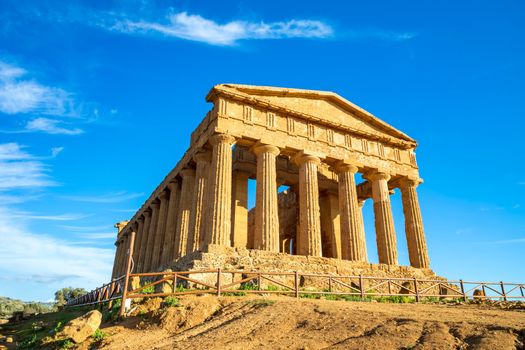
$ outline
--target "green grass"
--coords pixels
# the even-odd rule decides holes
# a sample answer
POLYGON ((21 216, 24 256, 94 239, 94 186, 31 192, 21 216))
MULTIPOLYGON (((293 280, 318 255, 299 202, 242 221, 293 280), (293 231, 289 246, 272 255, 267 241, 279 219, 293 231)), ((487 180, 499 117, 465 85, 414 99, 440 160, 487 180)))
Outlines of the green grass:
POLYGON ((155 286, 151 285, 152 286, 149 286, 145 288, 140 291, 141 294, 153 294, 155 291, 155 286))
POLYGON ((99 329, 98 328, 92 336, 93 340, 96 342, 100 342, 105 339, 107 335, 101 330, 99 329))
POLYGON ((163 305, 166 307, 176 307, 180 306, 180 300, 174 297, 166 297, 163 302, 163 305))
MULTIPOLYGON (((85 310, 73 309, 68 309, 57 312, 35 315, 29 319, 14 323, 10 323, 2 325, 3 333, 5 335, 13 336, 19 344, 18 349, 37 349, 42 347, 44 343, 48 343, 50 339, 49 337, 61 331, 64 325, 71 320, 85 313, 85 310)), ((56 347, 60 348, 61 344, 56 343, 56 347)))

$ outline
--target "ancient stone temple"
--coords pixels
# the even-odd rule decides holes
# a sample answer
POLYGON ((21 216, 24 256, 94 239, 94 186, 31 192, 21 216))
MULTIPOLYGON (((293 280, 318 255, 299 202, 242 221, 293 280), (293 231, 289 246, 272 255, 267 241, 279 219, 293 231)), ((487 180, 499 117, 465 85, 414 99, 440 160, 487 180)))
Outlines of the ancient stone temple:
POLYGON ((429 269, 429 260, 416 188, 421 183, 414 151, 417 145, 415 140, 333 92, 228 84, 212 87, 206 99, 214 105, 191 136, 190 147, 176 166, 157 187, 148 199, 128 222, 119 223, 113 277, 123 275, 129 238, 133 230, 136 234, 133 256, 135 272, 157 271, 169 267, 186 257, 223 247, 229 252, 242 251, 277 259, 288 255, 314 257, 326 258, 337 263, 344 261, 368 264, 362 208, 366 200, 373 201, 376 238, 379 264, 398 266, 398 254, 390 196, 397 187, 401 192, 410 265, 418 269, 429 269), (256 179, 255 208, 248 210, 248 179, 256 179), (363 182, 355 183, 358 172, 362 174, 363 182))

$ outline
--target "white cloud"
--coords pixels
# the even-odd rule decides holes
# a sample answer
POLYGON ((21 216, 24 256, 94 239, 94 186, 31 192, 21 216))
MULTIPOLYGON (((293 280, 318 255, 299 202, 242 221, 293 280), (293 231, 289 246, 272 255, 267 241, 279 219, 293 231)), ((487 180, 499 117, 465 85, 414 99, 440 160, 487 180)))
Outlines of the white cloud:
POLYGON ((168 23, 164 24, 142 20, 134 21, 127 19, 117 21, 110 29, 125 33, 155 33, 188 40, 203 42, 214 45, 234 45, 240 40, 255 39, 312 38, 325 38, 333 35, 333 29, 325 23, 315 20, 294 20, 267 23, 263 22, 252 22, 236 20, 223 24, 219 24, 213 20, 207 19, 199 15, 194 15, 183 12, 168 15, 168 23))
POLYGON ((75 110, 75 103, 71 93, 59 88, 47 86, 30 79, 24 77, 28 74, 25 69, 0 61, 0 112, 8 114, 31 113, 39 113, 48 115, 63 116, 71 116, 76 115, 75 110))
POLYGON ((98 203, 116 203, 125 201, 141 197, 144 193, 129 193, 125 191, 118 192, 114 192, 105 194, 97 195, 78 195, 64 196, 60 197, 62 198, 75 201, 83 202, 98 203))
POLYGON ((483 244, 498 244, 496 245, 503 244, 508 244, 525 243, 525 238, 516 238, 518 239, 500 240, 490 241, 482 242, 479 243, 483 244))
POLYGON ((30 189, 53 186, 58 184, 49 178, 48 172, 48 168, 42 161, 23 150, 23 147, 16 143, 8 143, 6 144, 0 144, 0 192, 15 189, 30 189))
MULTIPOLYGON (((13 215, 6 207, 0 207, 0 239, 2 243, 0 247, 0 279, 10 281, 21 281, 33 283, 45 284, 41 291, 32 291, 32 295, 40 293, 40 300, 46 300, 53 291, 68 285, 80 286, 90 289, 108 280, 111 269, 113 257, 113 250, 109 249, 77 246, 68 242, 46 235, 29 232, 25 226, 24 220, 11 220, 13 215)), ((21 295, 30 291, 20 291, 21 295)))
POLYGON ((19 215, 19 217, 23 217, 27 219, 41 220, 56 221, 74 221, 82 219, 87 217, 89 216, 84 214, 64 213, 66 214, 48 215, 39 215, 27 214, 19 215))
POLYGON ((54 147, 52 148, 51 149, 51 157, 54 158, 58 156, 64 149, 64 147, 54 147))
POLYGON ((77 128, 73 128, 69 129, 64 127, 58 126, 63 123, 58 120, 51 119, 41 117, 33 119, 27 122, 25 129, 26 131, 35 132, 44 132, 50 134, 76 135, 83 133, 83 130, 77 128))

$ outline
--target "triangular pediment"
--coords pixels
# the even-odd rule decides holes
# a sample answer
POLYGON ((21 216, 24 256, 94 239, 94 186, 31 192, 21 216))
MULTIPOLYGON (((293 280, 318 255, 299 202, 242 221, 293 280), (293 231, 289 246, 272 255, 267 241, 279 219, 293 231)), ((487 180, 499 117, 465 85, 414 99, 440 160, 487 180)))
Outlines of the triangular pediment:
POLYGON ((340 96, 332 92, 284 88, 233 84, 221 84, 214 87, 210 92, 207 99, 211 101, 214 96, 222 94, 245 101, 249 99, 258 101, 271 107, 286 111, 295 112, 311 118, 369 135, 376 135, 381 138, 395 139, 416 146, 416 141, 368 112, 340 96))

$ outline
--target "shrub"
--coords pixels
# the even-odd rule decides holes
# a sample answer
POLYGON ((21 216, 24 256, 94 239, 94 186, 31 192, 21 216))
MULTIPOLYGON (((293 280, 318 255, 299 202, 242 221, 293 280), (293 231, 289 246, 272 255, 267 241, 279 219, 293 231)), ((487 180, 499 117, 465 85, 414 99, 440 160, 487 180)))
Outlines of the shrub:
POLYGON ((149 286, 141 290, 140 293, 145 294, 153 294, 155 291, 155 286, 151 285, 152 286, 149 286))
POLYGON ((174 297, 166 297, 163 302, 164 306, 169 307, 176 307, 180 306, 180 304, 179 299, 178 299, 174 297))
POLYGON ((92 336, 92 337, 95 342, 99 342, 105 339, 106 335, 104 332, 99 329, 97 329, 93 335, 92 336))

